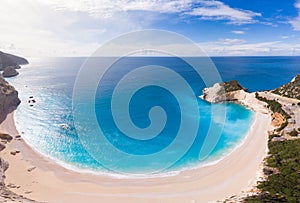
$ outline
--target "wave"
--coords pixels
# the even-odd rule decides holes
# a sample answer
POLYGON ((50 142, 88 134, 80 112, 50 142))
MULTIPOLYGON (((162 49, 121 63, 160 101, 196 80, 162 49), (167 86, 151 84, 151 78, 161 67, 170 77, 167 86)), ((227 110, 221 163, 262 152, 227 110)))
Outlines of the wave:
POLYGON ((207 160, 203 162, 196 163, 190 166, 185 166, 175 170, 168 171, 164 171, 159 173, 149 174, 127 174, 115 173, 111 171, 98 170, 88 169, 77 166, 72 163, 68 163, 52 156, 47 155, 39 150, 26 139, 24 136, 23 139, 33 152, 42 157, 51 161, 59 166, 71 171, 78 173, 109 177, 115 179, 143 179, 160 178, 173 177, 178 175, 184 172, 194 170, 198 170, 202 168, 218 164, 221 161, 232 154, 233 152, 242 147, 248 137, 253 129, 253 126, 255 122, 255 117, 252 121, 251 127, 248 130, 245 137, 241 141, 237 143, 233 146, 231 148, 223 149, 223 151, 217 155, 213 157, 211 157, 207 160))

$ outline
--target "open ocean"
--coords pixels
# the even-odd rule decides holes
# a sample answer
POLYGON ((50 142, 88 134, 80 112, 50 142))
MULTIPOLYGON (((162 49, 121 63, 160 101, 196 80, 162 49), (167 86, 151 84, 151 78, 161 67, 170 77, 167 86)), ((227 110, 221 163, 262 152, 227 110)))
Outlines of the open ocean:
MULTIPOLYGON (((253 112, 239 105, 230 103, 226 104, 219 104, 215 106, 226 109, 226 116, 224 126, 219 124, 218 113, 211 115, 211 105, 197 98, 198 112, 181 112, 176 100, 169 91, 153 86, 143 88, 135 94, 130 104, 129 111, 132 121, 138 128, 146 128, 150 123, 148 112, 154 106, 161 106, 165 111, 167 118, 166 124, 158 136, 149 140, 138 140, 125 136, 115 123, 111 114, 111 95, 114 87, 124 74, 118 67, 129 72, 132 66, 150 64, 154 61, 156 65, 166 66, 184 77, 190 86, 194 95, 201 95, 205 86, 202 80, 185 64, 176 58, 168 57, 130 57, 120 61, 114 65, 116 68, 107 73, 105 78, 98 84, 98 88, 95 94, 95 113, 97 120, 109 143, 123 153, 141 156, 149 154, 154 154, 167 147, 175 139, 182 117, 186 117, 192 124, 198 116, 200 118, 199 127, 193 144, 169 167, 158 174, 171 174, 189 168, 198 167, 215 162, 228 154, 243 141, 252 123, 254 116, 253 112), (201 151, 205 144, 205 139, 210 127, 216 129, 220 128, 221 133, 212 149, 207 156, 202 156, 201 151)), ((76 129, 72 112, 72 101, 73 89, 76 77, 81 65, 85 62, 86 58, 34 58, 29 60, 30 64, 22 67, 19 71, 21 75, 7 80, 19 91, 19 96, 22 102, 15 114, 16 125, 24 140, 32 147, 45 156, 70 169, 81 171, 118 176, 121 170, 131 174, 146 174, 151 171, 151 167, 159 168, 160 164, 168 162, 168 158, 178 155, 176 151, 180 149, 180 145, 172 149, 167 156, 152 160, 148 163, 134 162, 127 164, 120 160, 114 162, 112 169, 100 161, 114 160, 116 157, 109 157, 109 152, 104 152, 105 145, 101 142, 91 155, 89 149, 85 148, 78 133, 79 128, 88 134, 95 133, 96 126, 87 124, 92 116, 83 109, 79 109, 81 118, 87 122, 77 124, 76 129), (29 102, 31 95, 36 102, 31 106, 29 102), (101 155, 96 159, 93 153, 101 155)), ((212 59, 224 81, 236 79, 250 91, 266 90, 275 88, 290 81, 295 75, 300 73, 300 57, 213 57, 212 59)), ((178 92, 186 105, 193 102, 191 95, 177 87, 178 92)), ((173 78, 166 75, 155 76, 151 75, 142 77, 156 77, 158 81, 165 80, 172 84, 173 78)), ((128 78, 128 89, 141 83, 140 78, 128 78)), ((91 138, 89 142, 95 142, 91 138)), ((184 139, 180 140, 184 144, 184 139)))

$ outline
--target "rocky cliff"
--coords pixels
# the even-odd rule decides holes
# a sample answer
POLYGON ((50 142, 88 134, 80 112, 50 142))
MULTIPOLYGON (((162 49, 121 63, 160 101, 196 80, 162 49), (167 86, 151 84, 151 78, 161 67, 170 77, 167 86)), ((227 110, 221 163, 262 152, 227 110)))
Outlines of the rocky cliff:
POLYGON ((258 112, 264 113, 268 113, 269 112, 266 107, 266 105, 264 102, 260 101, 255 97, 255 93, 248 93, 246 89, 241 86, 238 82, 234 80, 234 81, 225 82, 221 83, 216 83, 213 87, 205 88, 203 91, 203 99, 210 103, 218 103, 222 102, 233 101, 240 104, 258 112))
POLYGON ((6 53, 0 51, 0 71, 4 70, 4 68, 11 66, 15 68, 20 68, 20 65, 24 65, 28 64, 28 61, 24 58, 10 54, 6 53))
POLYGON ((234 92, 240 93, 239 94, 239 95, 247 92, 247 90, 240 85, 236 80, 233 80, 233 81, 218 83, 214 84, 214 86, 213 87, 205 88, 203 91, 203 98, 207 101, 211 103, 217 103, 227 101, 234 101, 240 98, 236 98, 237 94, 234 94, 234 92))
POLYGON ((8 113, 12 110, 13 110, 19 105, 21 101, 20 100, 18 97, 18 93, 13 86, 11 86, 1 75, 0 78, 0 124, 5 118, 7 113, 8 113))
MULTIPOLYGON (((6 118, 7 114, 16 109, 18 105, 19 105, 21 101, 18 97, 18 93, 13 86, 11 86, 0 74, 0 124, 6 118)), ((24 197, 13 192, 6 187, 5 182, 5 171, 9 168, 9 163, 0 156, 0 202, 16 202, 33 203, 37 203, 37 202, 24 197)), ((27 60, 23 58, 9 54, 4 53, 0 51, 0 71, 3 71, 3 75, 9 77, 17 75, 19 73, 15 69, 20 67, 20 65, 28 64, 27 60)), ((0 151, 5 150, 6 146, 13 138, 13 137, 7 134, 0 132, 0 151)))
POLYGON ((300 100, 300 74, 295 77, 294 77, 292 81, 274 90, 272 90, 272 92, 281 96, 285 96, 286 97, 298 99, 300 100))

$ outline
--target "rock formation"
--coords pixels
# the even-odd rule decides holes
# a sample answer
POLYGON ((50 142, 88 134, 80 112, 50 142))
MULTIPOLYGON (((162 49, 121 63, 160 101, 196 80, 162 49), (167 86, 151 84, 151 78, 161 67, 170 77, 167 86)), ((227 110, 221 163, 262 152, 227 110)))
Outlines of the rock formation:
POLYGON ((236 100, 235 96, 231 94, 234 92, 240 91, 242 93, 247 92, 247 89, 244 88, 235 80, 232 81, 219 83, 216 83, 213 87, 205 88, 203 91, 205 100, 211 103, 217 103, 225 101, 232 101, 236 100))
POLYGON ((0 51, 0 71, 7 67, 11 66, 15 68, 16 69, 20 68, 20 65, 24 65, 28 64, 28 61, 24 58, 20 57, 10 54, 5 53, 0 51))
MULTIPOLYGON (((0 74, 0 124, 6 118, 7 114, 16 109, 18 105, 19 105, 21 101, 18 97, 18 93, 13 86, 11 86, 0 74)), ((17 202, 32 203, 36 203, 36 201, 31 200, 15 193, 9 190, 6 186, 4 181, 5 179, 5 171, 9 168, 9 163, 0 156, 0 202, 17 202)), ((3 77, 11 77, 16 75, 19 73, 15 69, 20 68, 20 65, 28 64, 27 60, 23 58, 1 52, 0 53, 0 71, 3 71, 3 77)), ((10 142, 14 138, 9 135, 4 133, 0 133, 0 152, 6 148, 5 144, 10 142)))
MULTIPOLYGON (((9 203, 12 202, 32 203, 37 203, 37 202, 24 197, 13 192, 8 189, 5 185, 5 172, 9 167, 9 163, 2 158, 0 156, 0 202, 6 203, 5 202, 9 203)), ((4 149, 3 147, 0 151, 1 151, 4 149)))
POLYGON ((274 127, 274 131, 270 133, 289 139, 292 134, 291 133, 295 134, 294 137, 300 138, 297 134, 300 130, 296 115, 298 115, 298 108, 293 108, 300 105, 300 75, 297 75, 292 81, 274 90, 258 92, 248 93, 237 81, 233 81, 222 83, 216 83, 213 87, 205 88, 203 91, 203 99, 211 103, 215 103, 231 101, 240 104, 249 108, 257 112, 266 113, 270 113, 272 117, 272 126, 274 127))
POLYGON ((4 77, 13 77, 19 74, 14 67, 10 66, 5 68, 4 69, 2 75, 4 77))
POLYGON ((0 78, 0 118, 0 123, 5 119, 6 115, 9 111, 14 110, 20 103, 21 102, 19 98, 18 97, 18 93, 13 86, 11 86, 1 75, 0 78))
POLYGON ((272 90, 272 94, 273 93, 283 96, 291 98, 294 98, 300 100, 300 74, 298 75, 292 79, 292 81, 274 90, 272 90))
POLYGON ((203 91, 203 99, 210 103, 217 103, 231 101, 241 104, 253 110, 263 113, 268 113, 268 110, 266 109, 266 105, 265 103, 260 101, 255 98, 255 93, 248 93, 246 89, 241 86, 236 80, 222 83, 216 83, 213 87, 205 88, 203 91))

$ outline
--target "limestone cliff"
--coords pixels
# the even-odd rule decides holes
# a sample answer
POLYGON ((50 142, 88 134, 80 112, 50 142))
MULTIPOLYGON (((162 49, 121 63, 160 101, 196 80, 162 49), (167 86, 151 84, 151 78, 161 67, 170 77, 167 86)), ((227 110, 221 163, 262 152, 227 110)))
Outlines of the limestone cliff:
POLYGON ((255 97, 255 93, 248 93, 246 89, 241 86, 236 80, 222 83, 216 83, 213 87, 205 88, 203 91, 203 99, 210 103, 217 103, 229 101, 233 101, 249 108, 256 111, 263 113, 268 113, 268 111, 264 102, 260 101, 255 97))
POLYGON ((21 102, 19 98, 18 97, 18 93, 13 86, 11 86, 1 75, 0 78, 0 116, 1 114, 0 122, 2 122, 5 118, 7 113, 11 110, 15 109, 20 103, 21 102))
POLYGON ((233 81, 218 83, 214 84, 214 86, 213 87, 205 88, 203 91, 203 96, 205 100, 211 103, 217 103, 227 101, 234 101, 238 99, 239 98, 234 98, 238 95, 232 93, 237 92, 241 93, 239 94, 244 94, 247 90, 240 85, 236 80, 233 80, 233 81))

